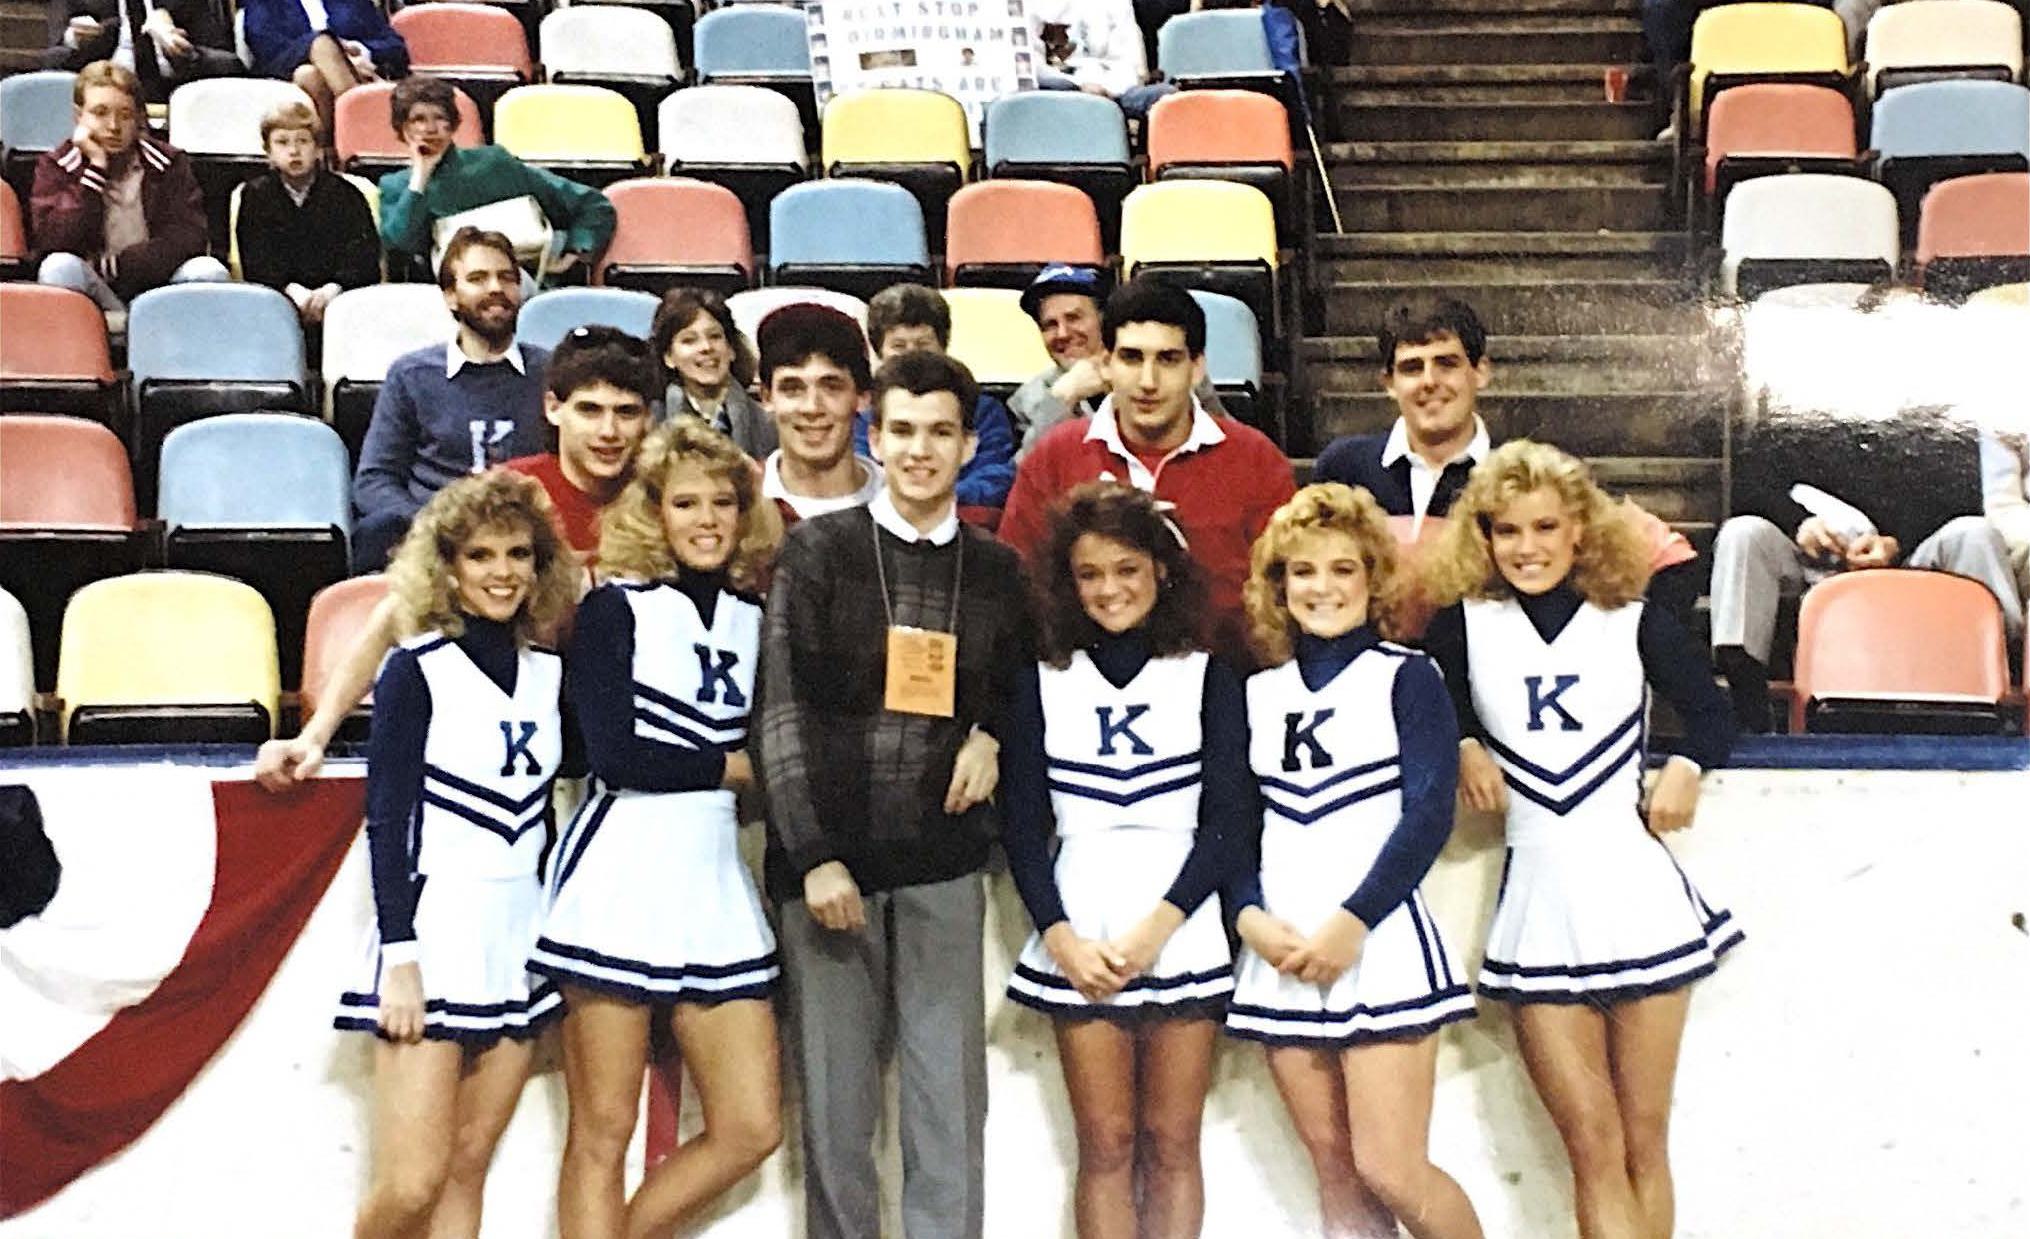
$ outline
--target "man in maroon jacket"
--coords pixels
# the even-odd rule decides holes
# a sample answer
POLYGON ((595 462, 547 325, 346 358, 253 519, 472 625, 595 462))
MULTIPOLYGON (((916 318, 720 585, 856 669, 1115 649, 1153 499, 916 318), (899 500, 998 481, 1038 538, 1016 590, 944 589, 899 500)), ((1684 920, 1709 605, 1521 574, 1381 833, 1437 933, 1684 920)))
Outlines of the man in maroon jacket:
POLYGON ((201 192, 188 160, 181 152, 141 132, 145 111, 140 84, 133 72, 109 61, 98 61, 80 71, 73 91, 77 126, 71 138, 38 159, 32 191, 29 230, 32 247, 42 256, 39 281, 85 292, 107 311, 124 311, 126 303, 141 292, 170 282, 223 281, 229 278, 224 265, 206 254, 206 224, 201 192))

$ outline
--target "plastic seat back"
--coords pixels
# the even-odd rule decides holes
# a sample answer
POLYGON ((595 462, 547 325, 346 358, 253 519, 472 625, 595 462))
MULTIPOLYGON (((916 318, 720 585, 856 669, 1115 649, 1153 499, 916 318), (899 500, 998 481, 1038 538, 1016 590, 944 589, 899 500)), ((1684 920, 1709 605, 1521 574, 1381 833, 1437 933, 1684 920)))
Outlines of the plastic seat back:
POLYGON ((202 573, 148 572, 96 582, 78 590, 65 610, 57 684, 67 742, 78 743, 187 739, 253 740, 271 736, 279 699, 279 677, 273 619, 259 592, 244 583, 202 573))
POLYGON ((605 189, 619 219, 613 239, 594 272, 595 285, 631 280, 630 272, 659 268, 735 274, 743 286, 752 279, 754 259, 745 209, 737 196, 721 186, 684 178, 648 178, 618 182, 605 189))
POLYGON ((101 423, 73 417, 23 415, 0 418, 0 527, 47 527, 127 531, 136 525, 136 502, 127 450, 116 435, 101 423))
POLYGON ((1171 181, 1140 186, 1123 203, 1122 254, 1128 277, 1143 263, 1260 263, 1274 269, 1278 261, 1273 207, 1268 197, 1254 187, 1218 181, 1171 181))
POLYGON ((1984 289, 1969 297, 1968 304, 2001 309, 2019 309, 2030 308, 2030 282, 2017 282, 1984 289))
POLYGON ((818 304, 837 310, 853 318, 865 330, 868 306, 863 298, 834 290, 808 286, 774 286, 743 291, 726 299, 738 329, 751 341, 756 340, 759 324, 776 309, 793 304, 818 304))
POLYGON ((997 392, 1010 390, 1050 367, 1051 360, 1035 322, 1022 308, 1018 290, 997 288, 953 288, 942 293, 951 313, 952 329, 948 352, 968 367, 981 385, 997 392))
POLYGON ((1874 105, 1871 144, 1886 164, 1899 159, 1970 156, 2030 156, 2030 89, 2003 81, 1951 80, 1915 84, 1886 92, 1874 105))
POLYGON ((927 267, 929 256, 922 211, 915 197, 899 186, 876 181, 837 180, 805 183, 787 189, 771 203, 771 265, 776 268, 804 264, 927 267))
POLYGON ((1239 298, 1202 290, 1192 290, 1192 295, 1206 315, 1207 329, 1206 354, 1207 377, 1218 389, 1259 394, 1263 383, 1263 367, 1259 324, 1252 310, 1239 298))
POLYGON ((946 264, 951 280, 969 283, 968 270, 984 283, 1026 282, 1040 267, 1054 262, 1103 267, 1105 255, 1098 215, 1090 198, 1073 187, 1038 181, 999 180, 974 183, 956 193, 948 206, 946 264))
POLYGON ((1733 157, 1772 158, 1783 157, 1852 159, 1857 155, 1853 109, 1845 95, 1829 87, 1789 83, 1766 82, 1746 84, 1723 92, 1714 100, 1708 119, 1705 166, 1706 192, 1715 193, 1721 160, 1733 157))
POLYGON ((1919 225, 1917 259, 1921 266, 1941 257, 1971 258, 2030 255, 2030 173, 1989 173, 1938 182, 1926 196, 1919 225))
POLYGON ((907 89, 874 89, 837 94, 825 107, 821 129, 822 163, 828 170, 857 165, 950 165, 964 181, 971 163, 971 138, 964 111, 955 98, 934 91, 907 89))
POLYGON ((408 44, 412 72, 435 74, 501 73, 526 81, 534 79, 534 66, 521 22, 508 10, 491 5, 450 2, 446 1, 406 6, 394 15, 390 23, 408 44))
POLYGON ((726 77, 810 78, 811 72, 805 17, 800 8, 783 5, 741 5, 713 10, 700 18, 694 29, 694 59, 699 81, 707 83, 726 77))
POLYGON ((622 5, 592 4, 555 9, 541 20, 539 38, 543 66, 550 81, 559 82, 575 78, 596 79, 612 77, 676 83, 684 77, 673 32, 662 17, 646 9, 622 5))
POLYGON ((42 70, 16 74, 0 79, 0 144, 11 154, 34 155, 57 147, 70 137, 75 126, 73 96, 76 74, 68 71, 42 70))
POLYGON ((303 648, 302 681, 300 691, 301 708, 306 718, 314 713, 326 687, 350 653, 354 643, 368 627, 373 610, 388 593, 387 578, 380 573, 342 580, 319 591, 310 604, 303 648))
POLYGON ((1951 76, 1985 76, 2008 80, 2020 79, 2023 67, 2022 20, 2014 8, 1997 0, 1902 0, 1874 11, 1867 28, 1864 53, 1871 95, 1912 80, 1951 76))
POLYGON ((1711 77, 1843 77, 1849 72, 1848 41, 1844 24, 1832 10, 1809 4, 1760 2, 1723 5, 1705 9, 1695 20, 1690 58, 1689 113, 1697 127, 1707 100, 1707 83, 1711 77))
POLYGON ((112 364, 104 314, 88 296, 67 288, 12 282, 0 284, 0 410, 83 412, 107 418, 118 408, 117 379, 112 364))
POLYGON ((753 85, 705 85, 678 91, 664 98, 658 106, 659 146, 673 172, 690 165, 734 166, 747 165, 809 167, 802 120, 793 101, 774 91, 753 85))
POLYGON ((321 373, 328 392, 342 382, 380 382, 395 358, 420 347, 440 346, 456 334, 456 325, 437 286, 420 284, 384 284, 341 292, 326 308, 321 373))
POLYGON ((24 218, 19 197, 10 184, 0 180, 0 263, 24 263, 29 254, 24 218))
POLYGON ((152 387, 165 384, 204 384, 221 388, 242 387, 258 389, 262 400, 274 400, 278 389, 294 387, 296 405, 308 389, 303 337, 297 312, 286 296, 265 286, 218 283, 165 285, 140 294, 130 305, 128 363, 137 397, 146 400, 152 387))
POLYGON ((540 293, 522 305, 516 337, 523 344, 553 350, 571 330, 581 326, 598 325, 614 327, 646 340, 649 336, 658 299, 645 292, 615 288, 558 288, 540 293))
POLYGON ((1014 175, 1022 166, 1075 165, 1127 166, 1132 160, 1125 118, 1113 100, 1081 92, 1032 91, 1004 95, 989 103, 983 126, 986 167, 990 176, 1014 175))
MULTIPOLYGON (((1891 277, 1901 252, 1895 196, 1879 184, 1856 178, 1814 173, 1801 173, 1760 178, 1741 185, 1733 191, 1722 229, 1723 285, 1729 293, 1750 291, 1739 277, 1743 262, 1836 266, 1842 274, 1866 272, 1871 280, 1891 277)), ((1820 272, 1813 279, 1827 278, 1820 272)))
POLYGON ((36 692, 28 616, 20 602, 4 590, 0 590, 0 745, 32 744, 34 737, 34 704, 36 692))
POLYGON ((272 109, 286 103, 312 104, 308 96, 292 83, 256 78, 209 78, 183 83, 171 93, 168 105, 170 142, 193 157, 265 158, 259 132, 260 119, 272 109))
POLYGON ((1834 699, 1858 702, 1900 702, 1995 707, 2009 688, 2002 613, 1994 596, 1978 582, 1947 573, 1906 569, 1878 569, 1843 573, 1818 584, 1807 593, 1800 608, 1795 677, 1794 731, 1802 731, 1812 705, 1834 699))
POLYGON ((1277 72, 1263 23, 1258 13, 1249 9, 1184 13, 1168 18, 1158 30, 1158 67, 1166 79, 1180 82, 1195 78, 1214 78, 1242 74, 1277 72))
POLYGON ((1150 112, 1146 134, 1151 174, 1159 177, 1171 165, 1279 165, 1287 171, 1294 163, 1288 114, 1277 99, 1257 92, 1240 90, 1184 91, 1158 101, 1150 112))
MULTIPOLYGON (((406 166, 409 155, 390 123, 390 98, 394 84, 376 81, 355 87, 338 98, 334 107, 334 147, 341 168, 363 159, 401 163, 406 166)), ((457 120, 452 142, 467 148, 485 144, 485 136, 480 109, 465 91, 455 88, 457 120)), ((479 7, 432 3, 402 11, 404 15, 445 7, 479 7)))
POLYGON ((512 88, 497 102, 494 117, 495 143, 531 163, 611 162, 634 163, 643 159, 644 150, 637 111, 623 94, 600 87, 584 85, 533 85, 512 88))
POLYGON ((351 527, 350 474, 345 449, 336 432, 322 421, 284 414, 246 413, 207 418, 175 429, 164 439, 161 455, 161 481, 157 512, 173 534, 186 526, 335 529, 348 533, 351 527))

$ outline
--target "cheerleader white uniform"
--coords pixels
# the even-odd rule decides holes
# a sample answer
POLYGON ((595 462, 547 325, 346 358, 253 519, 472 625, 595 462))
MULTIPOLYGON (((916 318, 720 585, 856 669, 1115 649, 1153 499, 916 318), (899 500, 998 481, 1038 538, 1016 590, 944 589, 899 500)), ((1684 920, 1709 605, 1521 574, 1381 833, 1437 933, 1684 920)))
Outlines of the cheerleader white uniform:
POLYGON ((1203 651, 1155 659, 1141 632, 1104 638, 1095 649, 1078 651, 1063 670, 1042 664, 1017 694, 1003 763, 1004 837, 1012 872, 1037 929, 1018 958, 1007 992, 1012 1000, 1056 1017, 1201 1017, 1216 1014, 1233 985, 1230 949, 1210 893, 1225 879, 1237 794, 1246 777, 1238 679, 1203 651), (1166 900, 1187 914, 1151 967, 1101 1003, 1091 1003, 1071 986, 1042 943, 1042 931, 1063 920, 1082 938, 1100 940, 1121 936, 1166 900), (1053 826, 1058 843, 1054 864, 1049 852, 1053 826))
POLYGON ((682 574, 678 580, 609 583, 591 592, 580 606, 571 645, 569 694, 595 780, 587 798, 562 833, 549 869, 547 914, 529 966, 553 980, 645 1003, 700 1003, 766 998, 779 974, 775 940, 738 847, 736 796, 721 786, 727 754, 745 745, 761 620, 759 602, 731 592, 722 574, 682 574))
POLYGON ((1380 641, 1365 627, 1328 641, 1301 635, 1295 659, 1255 675, 1247 683, 1250 759, 1261 799, 1259 869, 1237 883, 1236 910, 1254 904, 1309 937, 1342 908, 1370 927, 1359 958, 1329 986, 1282 974, 1244 945, 1225 1029, 1233 1036, 1273 1044, 1343 1048, 1379 1040, 1421 1037, 1475 1014, 1474 1000, 1417 888, 1452 831, 1458 734, 1443 682, 1433 662, 1413 650, 1380 641))
POLYGON ((527 968, 528 954, 538 935, 542 898, 539 868, 549 834, 550 794, 563 749, 559 707, 562 662, 555 653, 520 643, 509 626, 467 615, 460 638, 431 634, 406 641, 390 654, 377 681, 368 768, 367 829, 376 911, 357 981, 341 995, 337 1028, 379 1033, 379 984, 387 967, 418 963, 425 997, 424 1037, 485 1045, 503 1036, 528 1037, 561 1011, 561 995, 527 968))
POLYGON ((1707 975, 1743 935, 1729 913, 1706 902, 1664 844, 1648 831, 1641 804, 1649 683, 1664 691, 1688 726, 1687 759, 1702 769, 1723 761, 1734 736, 1731 714, 1702 657, 1666 612, 1637 601, 1612 610, 1599 608, 1562 584, 1544 594, 1508 600, 1468 600, 1434 618, 1430 636, 1461 708, 1500 768, 1508 788, 1507 857, 1479 980, 1481 994, 1511 1003, 1613 1003, 1673 990, 1707 975))

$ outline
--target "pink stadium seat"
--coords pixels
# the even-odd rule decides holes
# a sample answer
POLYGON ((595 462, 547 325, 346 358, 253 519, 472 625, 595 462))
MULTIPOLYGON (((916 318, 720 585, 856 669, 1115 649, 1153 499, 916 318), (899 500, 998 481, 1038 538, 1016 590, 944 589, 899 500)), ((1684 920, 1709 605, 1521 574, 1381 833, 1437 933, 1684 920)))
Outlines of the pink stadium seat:
MULTIPOLYGON (((363 174, 407 165, 410 158, 390 122, 390 100, 393 83, 375 82, 353 88, 337 99, 334 118, 334 144, 340 169, 355 170, 355 165, 371 165, 358 168, 363 174)), ((480 146, 486 141, 480 110, 469 94, 457 90, 458 124, 453 136, 454 144, 467 147, 480 146)))
POLYGON ((374 609, 387 594, 387 577, 376 574, 342 580, 319 591, 311 601, 305 630, 300 697, 303 719, 313 715, 328 683, 348 655, 354 642, 365 628, 374 609))
POLYGON ((1912 709, 1993 718, 2009 689, 2002 613, 1994 596, 1980 583, 1947 573, 1909 569, 1874 569, 1844 573, 1818 584, 1805 595, 1800 611, 1790 731, 1804 732, 1815 707, 1839 704, 1912 709))
POLYGON ((1982 285, 2016 282, 2030 277, 2030 172, 1995 172, 1951 179, 1934 184, 1923 200, 1917 235, 1916 258, 1921 281, 1929 292, 1961 293, 1982 285))
POLYGON ((412 71, 459 80, 497 78, 510 83, 535 80, 535 68, 521 22, 506 9, 484 4, 437 2, 407 6, 393 16, 391 23, 409 47, 412 71))
POLYGON ((1065 263, 1098 267, 1105 263, 1099 220, 1091 199, 1077 188, 1043 181, 998 180, 975 183, 958 191, 947 206, 947 281, 955 286, 1023 287, 1045 264, 1065 263))
POLYGON ((22 283, 0 284, 0 387, 0 410, 83 412, 108 420, 119 410, 118 379, 113 369, 104 315, 90 298, 71 289, 22 283))
POLYGON ((1717 95, 1710 108, 1704 167, 1705 193, 1718 194, 1722 161, 1731 161, 1746 170, 1759 161, 1770 171, 1828 171, 1827 161, 1852 162, 1857 155, 1853 109, 1844 93, 1828 86, 1764 82, 1740 85, 1717 95))
POLYGON ((29 252, 20 200, 13 187, 0 180, 0 278, 13 278, 25 272, 29 252))
POLYGON ((728 294, 750 287, 754 281, 754 260, 745 208, 737 195, 722 186, 684 178, 641 178, 616 182, 604 190, 619 218, 614 236, 594 273, 594 283, 657 292, 678 284, 695 284, 728 294))

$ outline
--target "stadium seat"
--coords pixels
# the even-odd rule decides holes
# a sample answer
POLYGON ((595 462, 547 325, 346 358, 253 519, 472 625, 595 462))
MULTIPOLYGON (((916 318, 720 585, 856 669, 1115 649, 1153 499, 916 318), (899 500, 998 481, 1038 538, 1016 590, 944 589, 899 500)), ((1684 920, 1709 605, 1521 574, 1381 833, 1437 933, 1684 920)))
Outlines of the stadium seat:
POLYGON ((1983 286, 2030 280, 2030 173, 1990 173, 1943 181, 1933 185, 1922 203, 1915 260, 1926 292, 1956 300, 1983 286))
MULTIPOLYGON (((328 683, 350 654, 354 643, 367 626, 374 609, 387 594, 387 578, 380 573, 341 580, 318 591, 310 603, 303 642, 299 698, 301 717, 308 720, 315 712, 328 683)), ((342 723, 334 738, 357 742, 366 739, 371 695, 342 723)))
POLYGON ((168 284, 136 296, 129 311, 129 365, 134 393, 136 463, 145 478, 162 436, 180 424, 217 413, 265 409, 307 411, 310 385, 305 363, 304 339, 296 309, 286 296, 268 287, 243 284, 168 284))
MULTIPOLYGON (((226 264, 233 281, 244 280, 241 256, 238 243, 238 220, 246 181, 234 186, 229 197, 227 221, 228 249, 226 264)), ((357 190, 365 200, 374 223, 378 227, 380 216, 379 205, 380 197, 377 183, 359 175, 340 172, 338 175, 357 190)), ((385 258, 381 266, 385 275, 385 258)))
POLYGON ((96 582, 79 590, 65 610, 57 685, 66 744, 255 742, 271 737, 278 707, 279 685, 273 619, 258 591, 241 582, 200 572, 147 572, 96 582))
MULTIPOLYGON (((451 82, 464 92, 492 104, 506 89, 536 80, 536 72, 522 24, 516 17, 495 5, 443 1, 405 6, 395 13, 390 24, 404 38, 410 53, 411 72, 428 74, 451 82)), ((381 129, 388 129, 384 104, 381 129)))
POLYGON ((20 199, 11 185, 0 179, 0 280, 13 280, 32 276, 29 266, 30 249, 27 242, 24 218, 20 199))
POLYGON ((750 290, 735 294, 727 299, 728 308, 734 318, 736 326, 750 341, 755 339, 759 324, 768 314, 785 305, 804 303, 825 305, 852 317, 864 330, 867 318, 867 302, 859 297, 829 289, 813 287, 778 286, 750 290))
POLYGON ((1299 229, 1296 167, 1288 114, 1275 98, 1245 90, 1184 91, 1159 100, 1150 111, 1145 129, 1149 168, 1152 179, 1213 179, 1252 185, 1267 194, 1277 210, 1278 236, 1293 244, 1299 229))
POLYGON ((231 187, 264 171, 268 167, 259 131, 261 117, 278 105, 294 102, 309 106, 311 99, 292 83, 258 78, 210 78, 186 82, 172 91, 168 103, 169 141, 188 155, 204 195, 214 250, 224 249, 226 208, 231 187))
POLYGON ((1003 398, 1027 380, 1049 368, 1051 360, 1035 321, 1021 308, 1019 291, 1001 288, 953 288, 942 293, 952 315, 949 354, 964 363, 984 390, 1003 398))
POLYGON ((104 314, 88 296, 70 289, 26 283, 0 284, 0 383, 0 412, 33 411, 84 413, 123 430, 125 404, 112 364, 104 314))
POLYGON ((1887 91, 1874 104, 1871 145, 1877 154, 1877 178, 1893 192, 1908 229, 1906 240, 1913 240, 1919 206, 1930 185, 1944 179, 1987 171, 2020 171, 2030 168, 2030 89, 2012 83, 1971 80, 1924 82, 1887 91))
POLYGON ((658 110, 659 145, 668 174, 703 180, 726 187, 740 198, 747 212, 751 241, 757 250, 767 249, 768 204, 778 192, 807 178, 809 172, 804 123, 794 102, 770 90, 753 85, 703 85, 675 92, 663 100, 658 110))
POLYGON ((1844 23, 1828 8, 1799 3, 1761 2, 1728 4, 1706 8, 1695 20, 1685 91, 1673 96, 1681 110, 1675 125, 1681 143, 1706 131, 1707 110, 1722 91, 1755 81, 1779 81, 1843 88, 1849 80, 1848 42, 1844 23))
POLYGON ((1909 569, 1876 569, 1841 573, 1814 586, 1804 596, 1799 615, 1791 731, 1934 731, 1995 733, 2001 729, 2000 707, 2009 685, 2003 618, 1995 597, 1979 582, 1947 573, 1909 569))
POLYGON ((811 70, 806 22, 800 8, 770 4, 736 6, 716 9, 699 20, 694 30, 696 75, 699 82, 753 84, 789 92, 800 89, 807 98, 810 93, 811 70))
POLYGON ((835 95, 824 107, 821 132, 822 163, 829 177, 862 177, 891 182, 907 188, 919 201, 933 251, 942 252, 944 219, 950 197, 971 178, 971 133, 964 111, 956 99, 934 91, 907 89, 870 89, 835 95))
POLYGON ((1157 67, 1164 78, 1185 89, 1225 87, 1268 91, 1286 97, 1286 75, 1275 66, 1260 13, 1247 9, 1183 13, 1167 19, 1158 30, 1157 67))
POLYGON ((68 140, 75 126, 73 99, 75 76, 74 72, 46 70, 20 73, 0 79, 0 151, 4 151, 4 177, 25 200, 29 195, 36 158, 68 140))
POLYGON ((1125 117, 1113 100, 1082 92, 1024 91, 998 97, 988 104, 983 124, 984 164, 988 177, 1051 181, 1077 187, 1093 200, 1101 224, 1103 244, 1111 251, 1118 243, 1119 206, 1140 179, 1134 170, 1125 117))
POLYGON ((1060 262, 1101 268, 1106 262, 1099 221, 1090 198, 1070 186, 1036 181, 984 181, 967 186, 954 195, 948 207, 946 261, 947 281, 953 285, 1016 288, 1025 288, 1043 266, 1060 262))
POLYGON ((36 694, 28 617, 22 606, 10 593, 0 588, 0 748, 33 744, 36 738, 35 699, 36 694))
POLYGON ((2030 308, 2030 281, 1986 288, 1969 297, 1967 304, 2001 308, 2030 308))
POLYGON ((639 117, 626 96, 602 87, 583 85, 532 85, 509 89, 497 103, 493 117, 495 142, 526 161, 597 187, 641 173, 646 163, 639 117))
POLYGON ((158 515, 165 526, 165 558, 169 567, 213 572, 249 583, 261 592, 275 617, 283 686, 297 683, 306 614, 312 594, 345 576, 350 525, 350 470, 345 447, 332 427, 312 418, 270 413, 246 413, 207 418, 172 430, 162 445, 158 515))
POLYGON ((1879 283, 1893 278, 1900 251, 1896 203, 1887 189, 1867 180, 1819 173, 1799 173, 1759 178, 1737 187, 1731 198, 1722 229, 1721 279, 1723 292, 1749 299, 1766 290, 1790 284, 1848 281, 1879 283))
POLYGON ((1758 81, 1723 92, 1710 108, 1704 152, 1703 196, 1711 200, 1701 232, 1711 233, 1717 226, 1721 206, 1734 184, 1758 176, 1802 171, 1865 174, 1867 170, 1858 160, 1853 107, 1844 94, 1829 87, 1758 81))
POLYGON ((818 285, 870 298, 885 287, 901 282, 932 283, 934 279, 919 200, 900 186, 876 181, 826 180, 794 186, 777 196, 771 206, 770 282, 818 285))
MULTIPOLYGON (((334 144, 338 168, 375 180, 389 172, 408 168, 411 158, 390 122, 390 99, 393 83, 377 82, 359 85, 338 98, 334 110, 334 144)), ((466 91, 455 87, 458 122, 453 135, 454 144, 467 147, 483 145, 486 140, 480 108, 466 91)), ((404 15, 438 8, 484 7, 434 3, 403 10, 404 15)))
POLYGON ((520 313, 516 339, 523 344, 553 350, 573 328, 590 325, 612 326, 644 339, 650 335, 658 298, 646 292, 617 288, 561 288, 543 292, 525 302, 520 313))
POLYGON ((1207 330, 1206 353, 1207 378, 1213 383, 1228 414, 1259 427, 1265 390, 1260 329, 1255 316, 1245 303, 1231 296, 1194 289, 1191 293, 1206 315, 1207 330))
POLYGON ((745 210, 737 196, 726 188, 701 181, 676 178, 646 178, 614 183, 604 191, 616 209, 618 224, 611 243, 601 257, 593 277, 594 284, 642 290, 659 295, 671 287, 685 284, 710 288, 726 295, 753 284, 754 260, 745 210))
POLYGON ((545 76, 550 83, 591 85, 613 90, 626 97, 636 108, 639 132, 652 142, 657 102, 681 84, 685 75, 672 30, 659 16, 644 9, 612 4, 582 4, 556 9, 543 18, 540 27, 540 46, 545 76))
POLYGON ((1172 282, 1236 296, 1246 303, 1273 338, 1281 335, 1277 282, 1278 256, 1273 207, 1267 196, 1250 186, 1218 181, 1173 181, 1148 184, 1133 190, 1124 203, 1122 221, 1122 257, 1126 277, 1147 273, 1172 282))
POLYGON ((137 525, 134 489, 126 448, 112 432, 99 423, 76 418, 24 415, 0 418, 0 584, 27 608, 34 645, 36 682, 45 692, 54 688, 58 634, 64 607, 75 590, 88 582, 137 570, 153 560, 153 545, 137 525))
POLYGON ((1896 86, 1949 78, 1982 78, 2007 82, 2020 79, 2023 67, 2022 22, 2015 8, 1998 0, 1903 0, 1875 11, 1867 26, 1864 56, 1870 95, 1877 95, 1896 86))
POLYGON ((357 459, 376 397, 390 363, 416 348, 439 347, 454 337, 457 327, 437 286, 421 284, 385 284, 342 292, 327 305, 324 318, 321 370, 326 405, 324 414, 357 459))

